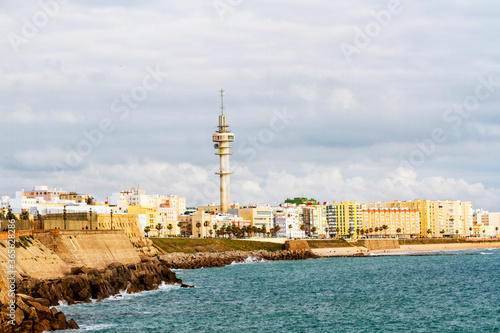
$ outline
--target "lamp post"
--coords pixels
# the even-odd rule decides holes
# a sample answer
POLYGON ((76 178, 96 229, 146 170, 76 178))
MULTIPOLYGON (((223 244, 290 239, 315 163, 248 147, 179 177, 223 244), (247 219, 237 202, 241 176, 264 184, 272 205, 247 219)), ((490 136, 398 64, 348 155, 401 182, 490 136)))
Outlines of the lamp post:
POLYGON ((63 209, 63 216, 64 226, 64 230, 68 229, 67 228, 67 217, 66 204, 63 209))
POLYGON ((92 230, 92 210, 90 207, 90 230, 92 230))

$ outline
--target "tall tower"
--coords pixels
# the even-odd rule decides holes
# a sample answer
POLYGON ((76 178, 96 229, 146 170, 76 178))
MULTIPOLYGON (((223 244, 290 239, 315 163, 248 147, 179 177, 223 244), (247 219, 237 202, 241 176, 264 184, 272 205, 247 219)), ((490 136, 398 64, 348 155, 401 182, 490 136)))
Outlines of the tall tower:
POLYGON ((224 103, 223 105, 224 90, 220 89, 221 99, 221 115, 219 115, 219 121, 218 130, 213 136, 214 148, 218 151, 214 154, 220 156, 220 168, 218 174, 220 177, 220 207, 221 213, 227 213, 230 203, 230 174, 233 174, 229 170, 229 155, 233 155, 228 150, 232 148, 229 144, 234 141, 234 134, 229 131, 227 121, 227 117, 224 113, 224 103))

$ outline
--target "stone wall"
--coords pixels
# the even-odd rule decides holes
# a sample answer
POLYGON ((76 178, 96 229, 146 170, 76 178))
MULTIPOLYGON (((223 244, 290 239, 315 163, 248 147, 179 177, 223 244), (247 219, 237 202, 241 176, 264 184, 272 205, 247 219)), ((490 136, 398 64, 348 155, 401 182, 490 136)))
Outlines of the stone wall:
POLYGON ((285 250, 310 250, 310 247, 307 241, 305 240, 286 240, 284 246, 285 244, 285 250))
POLYGON ((52 251, 67 264, 70 268, 85 266, 91 268, 103 269, 113 262, 119 262, 125 264, 133 264, 141 261, 139 254, 123 231, 119 230, 66 231, 60 230, 58 235, 54 235, 50 233, 34 234, 35 238, 52 251))
POLYGON ((365 247, 370 250, 377 250, 392 249, 396 249, 400 248, 398 239, 362 239, 357 241, 358 244, 365 247))

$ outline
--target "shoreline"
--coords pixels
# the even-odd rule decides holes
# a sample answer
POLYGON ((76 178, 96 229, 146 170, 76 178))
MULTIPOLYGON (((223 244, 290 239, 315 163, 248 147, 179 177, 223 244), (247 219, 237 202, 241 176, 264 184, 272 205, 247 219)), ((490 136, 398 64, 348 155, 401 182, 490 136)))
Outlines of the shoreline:
POLYGON ((322 258, 337 257, 367 257, 381 255, 424 255, 424 253, 446 251, 491 249, 500 248, 500 242, 493 243, 489 242, 490 243, 462 243, 440 244, 401 245, 399 248, 374 250, 370 250, 364 247, 355 246, 349 247, 327 248, 312 249, 313 253, 322 258))

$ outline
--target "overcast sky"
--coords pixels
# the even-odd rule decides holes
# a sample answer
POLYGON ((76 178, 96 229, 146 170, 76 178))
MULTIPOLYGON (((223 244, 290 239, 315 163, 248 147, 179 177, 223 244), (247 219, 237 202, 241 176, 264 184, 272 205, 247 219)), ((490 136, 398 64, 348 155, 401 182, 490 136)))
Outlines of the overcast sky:
POLYGON ((0 13, 0 114, 2 133, 0 160, 0 193, 13 196, 17 189, 46 185, 94 195, 100 201, 117 191, 139 186, 149 193, 185 195, 189 206, 219 202, 217 169, 219 163, 210 137, 216 129, 220 107, 219 89, 223 86, 229 125, 236 137, 231 162, 236 173, 231 177, 231 199, 241 204, 265 202, 275 204, 293 196, 308 196, 323 201, 357 200, 363 202, 419 199, 472 201, 475 208, 500 211, 500 40, 499 1, 369 1, 293 0, 274 2, 254 0, 182 1, 87 1, 72 2, 51 0, 28 1, 3 0, 0 13))

